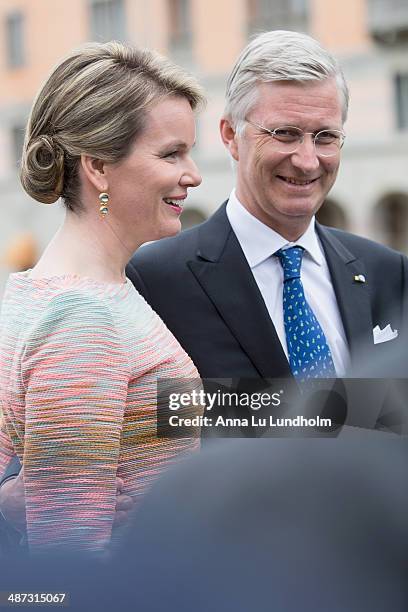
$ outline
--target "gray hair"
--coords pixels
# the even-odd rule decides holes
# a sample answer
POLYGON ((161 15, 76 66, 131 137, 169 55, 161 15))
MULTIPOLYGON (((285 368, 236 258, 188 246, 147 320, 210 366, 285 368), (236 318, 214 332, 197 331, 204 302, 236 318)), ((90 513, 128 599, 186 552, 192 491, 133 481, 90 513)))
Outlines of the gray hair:
POLYGON ((258 84, 276 81, 286 81, 305 82, 335 78, 342 100, 342 118, 344 123, 347 116, 349 97, 348 88, 341 68, 337 60, 314 39, 308 35, 291 31, 275 30, 260 34, 253 39, 241 53, 227 81, 226 102, 224 116, 228 118, 237 131, 242 131, 245 118, 256 102, 258 97, 258 84))
POLYGON ((114 41, 105 44, 93 43, 85 45, 69 55, 56 66, 38 93, 33 105, 28 122, 23 150, 20 178, 25 191, 36 200, 45 203, 51 203, 62 197, 68 210, 80 211, 79 194, 80 190, 78 169, 81 154, 86 154, 109 163, 115 163, 126 157, 134 140, 144 129, 146 116, 152 105, 167 96, 174 95, 185 97, 193 110, 204 104, 204 94, 196 80, 182 69, 153 51, 137 49, 114 41))

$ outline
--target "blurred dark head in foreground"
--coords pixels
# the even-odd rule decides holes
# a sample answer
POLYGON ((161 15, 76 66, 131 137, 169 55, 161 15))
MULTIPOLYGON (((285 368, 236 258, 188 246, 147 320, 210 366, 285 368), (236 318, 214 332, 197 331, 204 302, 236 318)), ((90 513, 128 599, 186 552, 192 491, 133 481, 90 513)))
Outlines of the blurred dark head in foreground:
POLYGON ((72 610, 210 610, 235 611, 259 610, 327 612, 402 611, 407 609, 408 531, 407 440, 390 434, 347 429, 336 439, 290 439, 236 440, 211 444, 200 456, 192 458, 165 476, 153 489, 135 515, 122 548, 109 563, 97 564, 89 560, 63 560, 10 561, 2 572, 2 590, 69 591, 72 610))

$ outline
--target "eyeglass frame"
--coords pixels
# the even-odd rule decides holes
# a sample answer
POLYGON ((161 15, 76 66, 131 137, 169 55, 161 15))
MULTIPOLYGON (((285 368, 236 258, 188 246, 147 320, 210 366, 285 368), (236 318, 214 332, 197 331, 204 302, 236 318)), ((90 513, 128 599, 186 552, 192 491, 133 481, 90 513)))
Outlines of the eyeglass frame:
POLYGON ((284 125, 278 127, 272 130, 250 120, 244 118, 244 121, 263 131, 267 133, 274 138, 276 131, 285 128, 289 128, 294 129, 299 131, 300 135, 300 139, 297 144, 293 151, 277 151, 277 152, 290 155, 296 152, 300 145, 303 144, 305 135, 311 135, 313 138, 313 143, 315 151, 317 156, 326 157, 333 157, 337 155, 340 151, 344 144, 345 139, 346 135, 342 130, 334 129, 324 129, 317 132, 305 132, 300 128, 296 126, 284 125), (341 142, 337 152, 329 154, 329 155, 321 153, 317 151, 315 142, 318 135, 323 132, 335 132, 340 134, 341 142))

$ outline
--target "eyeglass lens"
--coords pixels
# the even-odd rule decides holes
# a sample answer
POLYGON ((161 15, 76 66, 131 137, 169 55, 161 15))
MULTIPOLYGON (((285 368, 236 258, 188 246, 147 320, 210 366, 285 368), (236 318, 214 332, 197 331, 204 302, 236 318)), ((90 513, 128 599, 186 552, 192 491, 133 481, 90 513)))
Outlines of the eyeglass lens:
MULTIPOLYGON (((274 130, 271 134, 273 143, 275 147, 279 152, 288 153, 295 152, 298 147, 303 141, 305 135, 303 131, 297 128, 291 127, 282 127, 274 130)), ((336 130, 324 130, 319 132, 313 136, 316 153, 323 156, 329 156, 336 155, 339 151, 342 145, 343 141, 342 133, 336 130)))

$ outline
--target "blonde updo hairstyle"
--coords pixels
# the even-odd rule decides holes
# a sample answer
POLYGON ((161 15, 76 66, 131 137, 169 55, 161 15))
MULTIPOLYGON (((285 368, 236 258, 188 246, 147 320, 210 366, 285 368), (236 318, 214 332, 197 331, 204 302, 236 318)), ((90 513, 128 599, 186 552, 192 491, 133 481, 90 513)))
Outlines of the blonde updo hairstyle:
POLYGON ((79 176, 79 161, 82 153, 109 163, 115 163, 126 157, 130 150, 133 140, 143 131, 147 114, 152 105, 168 95, 177 95, 187 98, 193 111, 204 104, 204 95, 196 80, 182 69, 153 51, 137 49, 117 42, 110 42, 105 44, 95 43, 88 44, 73 52, 56 66, 36 97, 29 118, 24 143, 20 177, 24 190, 35 200, 45 203, 52 203, 61 197, 69 210, 77 212, 81 210, 79 176))

